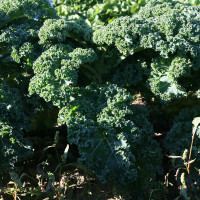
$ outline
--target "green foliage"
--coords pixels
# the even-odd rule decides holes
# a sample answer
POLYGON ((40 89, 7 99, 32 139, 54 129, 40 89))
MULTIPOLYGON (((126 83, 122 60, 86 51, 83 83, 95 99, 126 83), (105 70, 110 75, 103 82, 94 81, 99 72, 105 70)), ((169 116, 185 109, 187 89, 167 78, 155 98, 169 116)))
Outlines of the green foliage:
POLYGON ((64 16, 66 16, 70 18, 74 16, 74 18, 80 17, 84 19, 86 19, 91 23, 89 24, 95 25, 106 24, 121 16, 131 15, 137 13, 140 7, 140 6, 144 6, 147 2, 144 0, 88 0, 66 0, 54 0, 53 3, 54 6, 57 10, 59 15, 64 16))
POLYGON ((175 97, 181 97, 187 95, 185 88, 184 88, 180 85, 179 84, 178 79, 183 76, 186 76, 190 74, 190 70, 192 66, 191 60, 185 57, 181 57, 177 56, 178 57, 172 58, 163 59, 157 58, 153 59, 153 61, 151 65, 152 69, 151 73, 149 77, 149 84, 151 89, 154 94, 158 95, 162 98, 160 99, 169 100, 175 97))
MULTIPOLYGON (((117 185, 121 185, 121 189, 127 187, 128 190, 137 195, 141 195, 150 188, 156 174, 162 171, 160 167, 161 153, 158 145, 152 138, 153 132, 152 127, 147 119, 148 115, 146 110, 130 104, 134 101, 129 92, 125 89, 111 83, 107 83, 107 77, 112 76, 112 70, 121 66, 120 64, 125 58, 126 54, 122 55, 114 48, 105 47, 97 42, 94 38, 93 33, 92 28, 81 20, 69 20, 63 18, 57 19, 46 20, 39 31, 40 44, 44 46, 44 51, 36 60, 33 65, 34 75, 31 79, 29 88, 30 94, 37 93, 48 102, 51 101, 56 106, 60 107, 58 122, 61 124, 67 124, 68 130, 68 142, 77 144, 81 155, 80 161, 90 169, 94 170, 99 178, 103 181, 109 180, 114 181, 117 185)), ((141 60, 141 64, 138 64, 138 72, 142 66, 142 72, 146 70, 145 61, 141 60)), ((126 23, 125 17, 121 19, 126 23)), ((113 33, 117 34, 113 27, 113 33)), ((98 35, 98 29, 94 34, 98 35)), ((104 27, 100 30, 103 31, 104 27)), ((115 79, 117 81, 116 74, 115 79)), ((140 75, 140 81, 142 76, 140 75)))
POLYGON ((1 161, 0 165, 1 173, 11 170, 16 170, 15 166, 14 165, 19 162, 27 159, 33 156, 33 149, 31 145, 27 140, 23 139, 22 140, 23 131, 18 128, 10 126, 8 124, 1 122, 0 127, 1 130, 0 135, 0 153, 1 161))
POLYGON ((65 19, 57 19, 59 20, 53 19, 49 19, 45 21, 43 26, 42 27, 39 31, 40 44, 51 43, 49 44, 64 42, 66 39, 66 37, 70 37, 76 39, 74 40, 79 40, 90 41, 91 39, 92 32, 92 28, 88 26, 86 22, 83 20, 77 20, 76 22, 67 20, 65 19))
POLYGON ((61 109, 59 115, 58 122, 62 124, 66 123, 68 127, 68 136, 69 142, 77 144, 81 155, 80 161, 89 168, 95 171, 97 175, 102 181, 111 180, 115 182, 119 185, 127 187, 134 193, 142 194, 142 191, 147 190, 151 181, 155 180, 155 172, 161 172, 160 164, 161 154, 160 150, 156 142, 152 140, 153 130, 151 124, 147 121, 148 115, 146 110, 135 105, 132 105, 133 98, 123 89, 111 84, 107 84, 97 89, 96 86, 89 86, 79 91, 79 95, 67 106, 61 109))
POLYGON ((55 12, 52 8, 51 10, 50 4, 48 0, 6 0, 8 1, 1 0, 0 3, 1 7, 0 8, 1 12, 0 17, 1 28, 5 26, 9 23, 15 20, 21 20, 24 18, 28 18, 32 19, 38 15, 39 15, 39 18, 44 18, 49 17, 54 14, 55 14, 55 12))
MULTIPOLYGON (((79 18, 86 19, 90 24, 94 26, 99 25, 104 25, 109 23, 113 21, 113 20, 122 16, 131 16, 138 13, 139 10, 149 2, 150 1, 142 0, 53 0, 53 5, 57 11, 59 16, 65 16, 68 18, 73 18, 77 19, 79 18)), ((200 4, 200 0, 178 0, 182 3, 188 3, 195 6, 200 4)), ((167 2, 172 2, 176 0, 170 0, 167 2)))
MULTIPOLYGON (((37 31, 41 26, 44 19, 48 17, 55 16, 55 10, 53 15, 50 10, 52 10, 48 1, 49 0, 42 0, 38 1, 32 0, 24 1, 26 0, 20 1, 13 1, 11 0, 5 1, 1 0, 0 3, 1 6, 0 9, 1 14, 0 19, 1 23, 0 42, 0 50, 1 58, 2 62, 6 64, 9 62, 9 66, 13 61, 19 63, 20 63, 23 58, 26 65, 30 65, 32 59, 34 59, 34 54, 36 51, 33 54, 33 49, 37 47, 36 43, 38 36, 37 31), (37 21, 33 19, 38 16, 37 21)), ((37 54, 38 55, 39 51, 37 54)))
POLYGON ((116 47, 120 54, 125 57, 132 55, 146 54, 146 52, 151 49, 152 55, 146 57, 147 66, 151 69, 147 84, 151 91, 163 101, 168 101, 174 98, 186 96, 189 89, 194 91, 196 87, 199 87, 199 84, 190 78, 193 74, 198 73, 199 69, 199 32, 200 28, 199 19, 199 7, 192 6, 176 2, 166 1, 150 1, 146 6, 140 9, 139 13, 131 17, 122 17, 115 20, 106 26, 103 26, 94 32, 93 37, 93 41, 97 44, 106 48, 116 47), (180 79, 187 78, 189 81, 184 82, 180 79), (195 87, 191 88, 191 85, 195 87))
MULTIPOLYGON (((3 158, 2 168, 13 169, 15 164, 30 155, 30 145, 23 137, 22 129, 28 130, 32 125, 34 114, 43 108, 39 97, 59 108, 58 123, 67 125, 69 142, 78 146, 81 157, 79 161, 90 169, 94 171, 102 182, 112 181, 122 189, 141 199, 145 198, 157 186, 156 175, 161 173, 161 151, 156 141, 152 139, 153 133, 152 125, 148 121, 148 110, 135 104, 133 97, 138 91, 149 94, 166 103, 178 98, 186 97, 190 94, 197 95, 200 87, 199 80, 194 78, 200 75, 200 39, 200 7, 175 1, 165 0, 151 0, 147 4, 143 1, 86 1, 55 1, 53 5, 62 6, 65 2, 66 10, 58 10, 60 15, 67 15, 64 17, 58 16, 47 0, 14 1, 10 0, 5 2, 0 0, 0 19, 1 23, 0 38, 0 87, 1 97, 0 101, 1 111, 0 123, 2 148, 0 152, 3 158)), ((191 120, 199 114, 198 109, 186 115, 184 112, 177 118, 172 129, 166 139, 166 144, 172 153, 181 155, 190 143, 191 120), (181 138, 176 141, 177 137, 181 138)), ((196 163, 198 164, 198 141, 196 139, 192 155, 197 157, 196 163)), ((191 3, 197 5, 197 1, 191 3)), ((197 130, 196 138, 199 135, 197 130)), ((48 108, 49 104, 44 104, 48 108)))
POLYGON ((191 0, 183 1, 185 0, 180 0, 180 2, 185 3, 190 3, 188 4, 196 6, 200 4, 200 1, 198 0, 191 0))
POLYGON ((23 133, 22 129, 27 127, 28 123, 27 117, 24 113, 23 102, 19 94, 17 89, 11 88, 6 84, 1 82, 0 87, 0 154, 1 160, 0 167, 1 173, 8 170, 14 169, 14 164, 29 157, 33 154, 32 148, 29 142, 23 139, 23 133))
MULTIPOLYGON (((31 94, 36 93, 46 101, 50 101, 60 108, 58 122, 62 124, 67 124, 69 142, 77 144, 81 155, 80 161, 89 168, 95 171, 97 175, 102 181, 111 180, 122 186, 125 182, 128 189, 138 196, 149 189, 151 181, 155 179, 155 174, 160 171, 159 165, 160 151, 155 141, 152 140, 152 128, 147 120, 148 116, 143 109, 131 104, 135 100, 131 97, 141 82, 146 81, 146 87, 156 96, 166 102, 176 98, 187 96, 188 85, 181 82, 181 78, 189 78, 199 70, 199 32, 200 28, 199 19, 199 8, 177 2, 161 1, 151 1, 136 14, 132 17, 128 16, 118 18, 107 25, 98 27, 90 26, 82 19, 76 20, 64 18, 47 19, 39 30, 39 44, 43 46, 43 51, 33 64, 34 75, 31 79, 29 89, 31 94), (130 94, 125 88, 133 87, 130 94)), ((189 85, 196 83, 192 79, 189 85)))
MULTIPOLYGON (((172 160, 173 167, 176 169, 179 168, 179 169, 183 168, 186 172, 187 162, 191 160, 190 173, 190 174, 185 175, 185 178, 184 183, 187 188, 189 194, 191 189, 191 194, 193 197, 193 199, 199 199, 199 195, 197 191, 199 190, 200 186, 199 170, 200 162, 199 149, 200 151, 200 135, 199 124, 196 125, 196 130, 197 131, 193 132, 194 127, 193 123, 193 119, 199 116, 200 114, 200 107, 196 107, 195 109, 190 109, 192 110, 186 109, 181 111, 179 115, 175 118, 173 126, 170 131, 169 131, 165 140, 165 146, 169 151, 170 155, 178 156, 182 158, 183 159, 178 159, 172 160), (191 155, 191 159, 189 159, 188 153, 190 150, 192 142, 192 136, 194 132, 194 139, 192 147, 191 155), (189 179, 189 175, 190 177, 190 182, 189 179)), ((182 181, 178 183, 183 185, 183 181, 182 181)), ((179 172, 178 177, 182 176, 179 172)))
POLYGON ((97 58, 95 52, 91 49, 87 49, 77 48, 71 52, 69 52, 69 46, 61 45, 56 45, 51 47, 42 54, 35 62, 33 68, 36 75, 31 79, 29 90, 32 93, 36 92, 47 101, 52 101, 54 105, 61 107, 66 102, 70 100, 72 94, 74 89, 70 87, 72 85, 76 86, 78 78, 78 71, 81 64, 94 62, 97 58))
POLYGON ((33 149, 29 141, 23 138, 24 132, 30 130, 32 119, 36 112, 42 109, 41 100, 36 96, 29 97, 28 90, 29 81, 33 71, 31 70, 33 62, 41 53, 41 47, 37 44, 38 38, 38 31, 41 26, 44 19, 55 16, 55 12, 51 7, 47 0, 41 0, 37 1, 31 0, 16 1, 11 0, 5 1, 1 0, 0 3, 0 67, 1 71, 0 76, 0 154, 1 159, 0 168, 1 173, 11 170, 16 170, 15 164, 23 160, 30 158, 33 154, 33 149), (34 18, 38 15, 37 22, 34 18))
MULTIPOLYGON (((198 116, 200 112, 199 107, 196 108, 191 110, 186 109, 180 112, 179 116, 176 117, 173 124, 174 124, 170 132, 168 132, 166 140, 166 146, 170 151, 170 153, 172 153, 176 155, 182 155, 185 149, 189 149, 191 144, 192 134, 192 130, 193 126, 192 122, 194 118, 198 116), (176 138, 179 138, 179 140, 176 140, 176 138)), ((198 129, 195 136, 195 137, 199 137, 198 134, 199 136, 198 129)), ((194 139, 196 140, 193 142, 197 142, 198 144, 198 139, 194 139)))

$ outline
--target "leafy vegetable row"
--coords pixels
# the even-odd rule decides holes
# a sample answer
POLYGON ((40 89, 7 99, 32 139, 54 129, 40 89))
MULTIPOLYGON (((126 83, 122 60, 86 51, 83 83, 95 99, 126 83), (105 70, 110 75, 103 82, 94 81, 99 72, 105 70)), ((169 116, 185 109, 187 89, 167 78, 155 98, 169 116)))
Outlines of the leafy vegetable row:
MULTIPOLYGON (((143 198, 149 189, 157 188, 156 174, 163 174, 161 163, 161 150, 158 144, 153 138, 154 131, 151 124, 148 120, 148 104, 145 108, 139 105, 135 105, 133 96, 138 92, 148 95, 155 98, 156 104, 166 104, 176 99, 192 96, 197 99, 200 87, 198 79, 200 70, 199 59, 200 53, 200 8, 178 2, 167 0, 151 0, 134 15, 120 17, 105 25, 92 25, 82 18, 75 19, 67 17, 60 17, 47 1, 37 1, 33 0, 15 1, 10 0, 6 2, 0 0, 0 19, 1 23, 0 42, 0 58, 1 70, 0 77, 1 81, 0 88, 1 95, 0 102, 1 109, 1 156, 5 158, 0 169, 14 169, 14 164, 27 157, 31 154, 30 143, 23 138, 23 132, 32 129, 33 118, 37 117, 36 113, 43 110, 43 99, 47 102, 46 107, 50 108, 52 104, 59 109, 58 124, 66 124, 68 128, 67 136, 70 143, 78 146, 81 157, 79 161, 86 166, 96 172, 100 180, 104 182, 108 180, 114 181, 117 185, 136 196, 143 198)), ((192 131, 189 125, 186 131, 182 130, 182 125, 177 129, 178 123, 177 118, 166 139, 166 146, 172 154, 182 154, 184 149, 188 147, 192 131), (178 141, 177 136, 181 133, 180 138, 187 143, 178 141), (176 144, 172 148, 171 144, 176 144)), ((198 113, 186 120, 190 123, 198 113)), ((199 147, 197 142, 196 155, 199 147)))

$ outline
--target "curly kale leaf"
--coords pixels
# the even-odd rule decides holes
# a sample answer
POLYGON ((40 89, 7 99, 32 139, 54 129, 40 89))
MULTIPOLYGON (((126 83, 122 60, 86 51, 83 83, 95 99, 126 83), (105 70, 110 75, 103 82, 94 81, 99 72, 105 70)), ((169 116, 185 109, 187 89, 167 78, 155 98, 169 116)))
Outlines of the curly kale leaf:
POLYGON ((102 26, 97 30, 95 31, 93 35, 93 42, 101 46, 105 44, 109 46, 114 45, 115 45, 121 54, 125 55, 132 54, 134 53, 136 48, 139 46, 137 34, 133 32, 135 25, 131 17, 122 17, 120 18, 115 20, 111 23, 106 26, 102 26))
POLYGON ((13 127, 4 122, 0 121, 0 155, 1 159, 0 166, 0 173, 11 170, 15 169, 16 171, 15 164, 19 162, 27 159, 33 156, 33 150, 31 144, 26 140, 21 137, 23 133, 22 130, 19 129, 15 127, 13 127))
POLYGON ((78 42, 82 43, 81 40, 86 41, 91 41, 92 35, 92 29, 84 20, 70 21, 66 19, 49 19, 45 21, 43 26, 42 27, 39 32, 40 44, 45 44, 45 45, 53 43, 59 43, 63 42, 67 40, 67 38, 71 38, 75 40, 76 41, 80 41, 78 42))
POLYGON ((11 88, 5 83, 1 81, 0 86, 0 155, 1 159, 0 168, 1 172, 8 170, 13 169, 15 164, 20 161, 28 158, 33 155, 33 150, 29 142, 23 138, 23 133, 22 128, 28 128, 30 124, 29 118, 25 115, 23 102, 19 93, 16 88, 11 88))
POLYGON ((140 10, 138 14, 137 14, 132 17, 122 17, 115 20, 111 23, 106 26, 103 26, 95 32, 93 38, 94 42, 100 45, 115 45, 120 52, 125 55, 133 54, 135 52, 148 48, 154 49, 155 51, 159 51, 161 56, 166 57, 178 51, 183 55, 189 53, 194 58, 199 55, 199 34, 200 30, 199 15, 199 7, 194 6, 190 6, 186 4, 182 4, 177 2, 162 1, 150 1, 147 5, 140 10))
POLYGON ((1 29, 1 33, 0 38, 1 45, 2 47, 4 43, 9 51, 10 50, 12 49, 12 46, 17 47, 21 46, 24 42, 25 41, 34 41, 35 38, 38 38, 37 32, 40 27, 41 27, 41 23, 39 23, 33 20, 26 20, 21 24, 22 23, 16 24, 17 23, 10 25, 10 26, 3 29, 1 29))
POLYGON ((23 102, 21 96, 19 92, 16 88, 11 88, 5 83, 1 81, 0 82, 0 117, 1 121, 5 122, 9 124, 9 123, 19 128, 26 128, 28 121, 28 119, 24 112, 23 102))
POLYGON ((54 105, 59 106, 70 100, 70 94, 73 90, 73 87, 77 85, 78 76, 78 72, 81 65, 89 63, 93 63, 98 57, 92 49, 85 49, 77 48, 73 50, 68 46, 64 45, 57 45, 53 46, 44 52, 34 63, 33 67, 35 75, 31 80, 29 88, 31 94, 35 92, 45 99, 47 101, 52 101, 54 105))
POLYGON ((56 14, 55 10, 53 8, 52 9, 48 0, 9 0, 3 1, 5 0, 0 0, 0 21, 1 25, 0 26, 1 28, 9 23, 14 20, 22 18, 30 18, 32 19, 36 17, 37 16, 42 19, 43 18, 52 17, 50 16, 55 16, 56 14))
POLYGON ((41 50, 40 49, 38 43, 38 30, 42 25, 43 21, 47 18, 56 17, 55 9, 51 8, 50 4, 48 0, 37 0, 39 1, 31 0, 8 0, 6 1, 0 0, 0 23, 1 21, 0 30, 0 50, 1 60, 4 67, 8 67, 16 62, 22 66, 26 71, 31 69, 32 64, 34 59, 39 56, 41 50))
POLYGON ((3 65, 8 66, 14 62, 21 64, 27 71, 31 67, 33 60, 37 57, 40 52, 38 45, 38 31, 41 26, 44 19, 48 17, 55 17, 56 15, 55 10, 53 11, 48 0, 41 0, 37 1, 33 0, 12 0, 4 1, 0 0, 0 20, 1 24, 0 29, 1 27, 0 34, 0 50, 1 58, 3 65), (38 16, 37 21, 34 17, 38 16))
POLYGON ((181 77, 188 76, 190 73, 190 69, 192 68, 192 64, 190 60, 186 57, 178 57, 178 56, 174 58, 166 58, 168 59, 162 58, 155 58, 151 64, 152 70, 148 80, 151 90, 154 94, 158 95, 161 99, 166 101, 171 99, 175 97, 179 97, 186 96, 186 92, 184 88, 179 84, 178 79, 181 77))
POLYGON ((70 143, 74 143, 78 145, 81 156, 79 161, 91 169, 94 170, 98 177, 103 181, 111 180, 123 186, 129 186, 135 193, 137 189, 133 187, 139 184, 143 191, 150 187, 150 182, 155 179, 155 172, 161 172, 160 167, 161 152, 157 144, 151 137, 153 132, 151 124, 147 120, 148 116, 145 109, 136 106, 131 104, 133 99, 126 90, 118 87, 115 85, 109 84, 99 87, 94 85, 79 89, 75 98, 68 104, 60 110, 58 121, 60 123, 66 123, 68 128, 68 138, 70 143))
POLYGON ((31 68, 33 61, 39 56, 40 52, 40 48, 38 44, 36 42, 38 41, 38 37, 37 32, 41 26, 41 23, 39 23, 33 20, 24 20, 24 24, 14 24, 1 30, 0 39, 0 52, 2 56, 2 65, 6 66, 11 64, 15 62, 19 64, 23 67, 25 67, 26 70, 31 68))
MULTIPOLYGON (((184 55, 188 53, 194 58, 199 55, 199 44, 198 46, 199 40, 200 27, 199 18, 200 20, 199 11, 199 7, 187 5, 188 4, 182 4, 177 2, 161 1, 150 1, 145 8, 140 10, 137 17, 139 19, 145 19, 155 27, 155 30, 158 30, 161 40, 156 43, 154 48, 158 51, 160 51, 162 56, 167 57, 172 53, 180 52, 181 55, 184 55)), ((153 42, 156 39, 153 37, 153 42)))

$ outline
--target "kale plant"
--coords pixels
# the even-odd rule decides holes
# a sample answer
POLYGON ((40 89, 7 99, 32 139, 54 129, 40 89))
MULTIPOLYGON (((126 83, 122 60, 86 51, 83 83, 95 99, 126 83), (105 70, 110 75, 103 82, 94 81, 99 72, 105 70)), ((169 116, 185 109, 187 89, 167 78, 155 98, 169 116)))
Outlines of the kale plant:
POLYGON ((0 167, 1 173, 7 170, 14 170, 14 164, 29 157, 33 154, 33 150, 29 142, 23 138, 23 131, 22 129, 27 127, 29 122, 27 117, 24 112, 23 102, 19 94, 17 89, 11 88, 5 83, 1 81, 0 86, 0 142, 0 154, 1 160, 0 167))
POLYGON ((199 7, 189 5, 171 1, 150 1, 145 7, 140 9, 139 13, 131 17, 122 17, 115 20, 106 26, 104 26, 94 32, 93 37, 93 41, 97 44, 106 48, 115 46, 121 56, 126 57, 133 55, 135 61, 131 63, 130 61, 125 60, 124 65, 131 64, 133 69, 137 69, 139 64, 141 63, 141 56, 146 58, 140 68, 141 69, 146 65, 149 72, 142 75, 147 77, 146 87, 148 87, 155 96, 166 102, 172 99, 187 96, 189 92, 196 92, 196 90, 199 86, 199 82, 192 78, 199 73, 199 33, 200 29, 199 16, 199 7))
POLYGON ((192 6, 178 2, 159 0, 161 1, 151 1, 134 16, 121 17, 108 24, 97 27, 90 25, 82 19, 75 20, 63 17, 46 20, 38 32, 39 44, 45 49, 33 64, 34 75, 31 79, 29 89, 31 94, 36 93, 46 101, 51 102, 60 109, 58 123, 67 125, 69 142, 77 144, 81 155, 80 162, 96 172, 97 176, 103 181, 111 180, 121 185, 125 184, 134 194, 140 195, 149 188, 151 180, 155 179, 156 173, 161 171, 159 165, 161 159, 159 146, 152 138, 153 134, 152 127, 149 123, 147 111, 133 104, 134 99, 132 97, 141 84, 155 96, 166 102, 176 98, 187 96, 189 91, 195 93, 199 83, 190 78, 194 75, 199 73, 199 33, 200 29, 199 16, 199 7, 192 6), (140 188, 135 187, 140 184, 140 188))
POLYGON ((160 163, 161 153, 157 143, 150 138, 153 134, 152 125, 147 121, 148 115, 145 109, 139 108, 135 105, 131 105, 134 100, 130 94, 124 89, 110 83, 105 83, 99 84, 98 81, 102 81, 99 73, 96 77, 91 75, 91 71, 95 72, 90 64, 97 62, 98 58, 93 49, 87 49, 77 48, 73 50, 67 45, 62 44, 49 47, 35 62, 33 68, 36 75, 30 80, 30 93, 36 92, 47 101, 51 101, 60 108, 58 123, 63 124, 67 124, 68 130, 68 139, 70 143, 77 144, 81 155, 80 162, 96 172, 97 175, 102 181, 111 180, 119 185, 129 187, 136 193, 142 194, 142 191, 148 189, 151 181, 155 180, 156 172, 161 172, 160 163), (81 75, 76 71, 82 66, 86 68, 81 75), (134 185, 138 185, 141 187, 134 190, 134 185), (90 77, 96 81, 89 81, 90 77))
POLYGON ((53 15, 55 16, 55 11, 51 9, 49 2, 40 0, 39 1, 31 0, 11 0, 5 1, 1 0, 0 3, 0 67, 1 71, 0 76, 0 152, 1 161, 0 166, 0 173, 10 170, 15 170, 15 164, 23 160, 30 158, 33 154, 33 149, 30 143, 23 136, 25 131, 27 131, 31 128, 34 115, 35 112, 41 108, 41 100, 35 95, 31 97, 29 96, 28 89, 29 82, 32 75, 32 68, 33 62, 40 54, 42 50, 38 43, 38 36, 37 32, 42 25, 43 20, 50 17, 53 15), (35 18, 38 14, 37 22, 35 18))

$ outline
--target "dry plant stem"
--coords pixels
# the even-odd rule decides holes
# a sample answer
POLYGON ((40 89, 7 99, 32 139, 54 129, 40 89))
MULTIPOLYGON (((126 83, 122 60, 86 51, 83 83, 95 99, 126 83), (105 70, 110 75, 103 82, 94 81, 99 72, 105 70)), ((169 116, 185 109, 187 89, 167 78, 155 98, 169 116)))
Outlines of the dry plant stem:
POLYGON ((17 184, 15 182, 15 192, 14 199, 17 200, 17 184))
POLYGON ((191 199, 191 184, 190 169, 190 162, 191 158, 192 150, 194 139, 195 134, 196 132, 196 128, 193 132, 191 144, 189 158, 188 163, 186 167, 187 167, 187 170, 189 178, 189 183, 190 197, 191 199))

